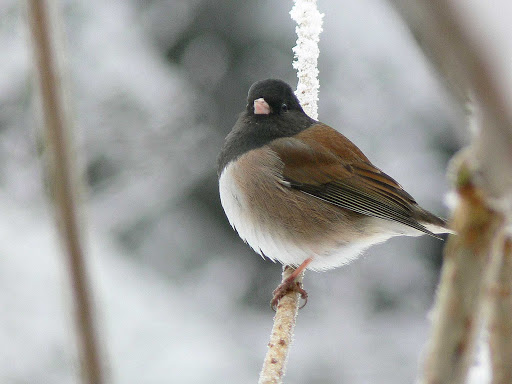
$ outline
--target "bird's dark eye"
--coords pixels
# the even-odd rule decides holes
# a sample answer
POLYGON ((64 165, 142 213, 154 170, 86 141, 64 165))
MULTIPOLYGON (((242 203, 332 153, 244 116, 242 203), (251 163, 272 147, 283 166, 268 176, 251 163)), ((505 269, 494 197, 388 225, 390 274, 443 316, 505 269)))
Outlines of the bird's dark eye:
POLYGON ((282 104, 281 109, 281 111, 285 112, 288 111, 288 106, 286 104, 282 104))

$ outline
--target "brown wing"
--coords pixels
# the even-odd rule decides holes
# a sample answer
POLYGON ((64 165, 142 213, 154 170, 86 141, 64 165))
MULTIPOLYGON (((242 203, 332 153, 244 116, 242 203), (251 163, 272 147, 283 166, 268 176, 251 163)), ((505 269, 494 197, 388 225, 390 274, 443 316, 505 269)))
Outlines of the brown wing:
POLYGON ((280 157, 284 164, 283 177, 292 187, 337 206, 366 215, 394 221, 404 224, 431 235, 436 236, 427 230, 415 217, 419 210, 416 202, 396 181, 372 165, 363 153, 343 135, 326 125, 322 124, 317 124, 293 137, 276 139, 269 145, 280 157))

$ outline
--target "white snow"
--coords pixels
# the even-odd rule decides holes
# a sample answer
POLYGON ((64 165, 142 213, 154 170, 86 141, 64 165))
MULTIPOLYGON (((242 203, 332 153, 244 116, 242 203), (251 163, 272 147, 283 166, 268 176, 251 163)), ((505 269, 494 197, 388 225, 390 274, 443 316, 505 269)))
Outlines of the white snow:
POLYGON ((322 20, 324 15, 319 12, 316 5, 316 0, 296 0, 290 12, 291 17, 297 24, 296 30, 297 38, 297 45, 293 47, 294 57, 293 66, 297 71, 298 82, 296 94, 305 112, 313 119, 318 119, 318 93, 320 84, 318 78, 318 59, 320 52, 318 44, 319 42, 319 36, 322 31, 322 20))

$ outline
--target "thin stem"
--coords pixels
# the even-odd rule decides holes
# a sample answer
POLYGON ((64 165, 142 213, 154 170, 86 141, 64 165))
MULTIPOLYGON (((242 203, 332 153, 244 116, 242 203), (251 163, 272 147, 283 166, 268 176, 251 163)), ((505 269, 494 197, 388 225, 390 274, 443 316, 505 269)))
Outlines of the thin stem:
MULTIPOLYGON (((434 330, 426 362, 424 382, 433 383, 457 383, 464 379, 472 355, 475 327, 475 321, 485 309, 490 309, 488 321, 494 383, 510 382, 512 351, 509 341, 512 330, 511 319, 510 284, 510 248, 503 242, 504 222, 510 223, 510 196, 512 192, 512 108, 503 77, 504 73, 496 61, 497 56, 488 54, 488 50, 476 36, 474 27, 469 21, 461 3, 445 0, 418 1, 392 0, 404 17, 426 54, 437 67, 461 103, 471 100, 471 120, 475 135, 467 152, 466 161, 469 171, 462 177, 477 186, 469 190, 474 192, 461 197, 453 219, 463 224, 463 233, 449 242, 450 250, 446 249, 442 276, 433 324, 434 330), (486 211, 491 212, 480 228, 476 220, 483 218, 478 214, 486 211), (481 274, 472 277, 473 269, 481 269, 481 274), (458 287, 450 287, 447 281, 451 277, 453 281, 458 287), (462 279, 467 285, 467 290, 462 289, 462 279), (459 328, 463 323, 467 324, 466 330, 459 328), (500 254, 499 248, 505 249, 505 255, 500 254), (445 327, 455 328, 452 333, 445 327), (449 324, 450 317, 455 324, 449 324), (455 380, 449 375, 456 374, 455 380), (465 247, 468 252, 462 254, 465 247)), ((485 32, 485 28, 479 28, 478 33, 485 32)))
MULTIPOLYGON (((316 119, 318 115, 317 109, 318 93, 319 86, 317 61, 319 56, 319 36, 322 30, 322 15, 317 8, 316 0, 294 0, 294 4, 290 13, 292 19, 296 22, 297 44, 293 49, 295 61, 291 64, 297 70, 298 82, 296 94, 305 112, 311 117, 316 119)), ((288 291, 278 302, 268 349, 260 375, 259 384, 276 384, 281 383, 285 373, 287 360, 299 307, 299 293, 295 291, 288 291)), ((284 266, 283 271, 282 284, 294 277, 295 268, 284 266)), ((309 262, 305 262, 297 271, 299 274, 295 281, 301 284, 304 274, 300 269, 306 267, 309 262)))
MULTIPOLYGON (((293 339, 293 332, 299 307, 299 293, 294 291, 290 291, 282 297, 279 301, 274 318, 274 322, 267 351, 259 379, 258 384, 281 384, 285 373, 289 349, 293 339)), ((283 266, 282 283, 291 276, 295 269, 288 266, 283 266)), ((301 273, 295 280, 301 284, 304 273, 301 273)))
POLYGON ((463 159, 459 168, 458 188, 459 202, 454 213, 451 226, 458 235, 451 235, 445 248, 443 264, 437 297, 432 316, 432 330, 426 353, 423 376, 420 383, 425 384, 461 384, 465 382, 474 354, 474 348, 482 320, 482 294, 486 279, 492 245, 504 222, 504 216, 488 208, 482 198, 482 192, 472 184, 467 165, 467 159, 463 159))
POLYGON ((292 19, 297 23, 296 31, 297 37, 296 45, 293 49, 295 60, 292 65, 297 71, 298 82, 297 87, 296 94, 304 110, 311 118, 318 119, 318 105, 317 107, 319 85, 318 74, 319 40, 319 36, 322 31, 322 22, 323 16, 317 8, 316 0, 295 0, 290 14, 292 19))
POLYGON ((505 236, 500 236, 499 241, 494 252, 491 267, 491 274, 490 283, 487 289, 489 304, 489 317, 488 321, 489 337, 489 343, 492 365, 492 384, 507 384, 512 382, 512 270, 512 238, 505 236))
POLYGON ((75 178, 77 174, 69 136, 70 122, 66 113, 61 74, 59 70, 55 38, 52 27, 55 27, 55 19, 52 19, 47 0, 29 0, 28 5, 30 29, 33 41, 34 55, 36 61, 46 135, 50 149, 48 164, 53 188, 56 216, 61 241, 64 246, 72 288, 73 302, 82 363, 83 383, 98 384, 105 382, 103 373, 93 316, 91 290, 86 271, 86 267, 81 242, 78 214, 78 196, 75 178))

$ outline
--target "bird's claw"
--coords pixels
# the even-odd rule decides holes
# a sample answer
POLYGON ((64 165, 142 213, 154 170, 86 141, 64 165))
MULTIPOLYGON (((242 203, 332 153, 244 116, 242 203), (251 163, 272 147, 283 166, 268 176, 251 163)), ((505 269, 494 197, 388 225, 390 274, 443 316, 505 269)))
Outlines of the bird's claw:
POLYGON ((270 303, 272 309, 276 312, 280 299, 290 292, 295 292, 299 293, 304 303, 298 308, 301 309, 307 304, 308 295, 306 291, 302 288, 302 284, 298 282, 293 279, 287 280, 281 283, 273 292, 273 297, 270 303))

